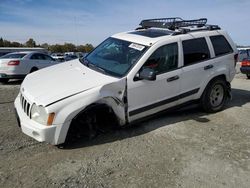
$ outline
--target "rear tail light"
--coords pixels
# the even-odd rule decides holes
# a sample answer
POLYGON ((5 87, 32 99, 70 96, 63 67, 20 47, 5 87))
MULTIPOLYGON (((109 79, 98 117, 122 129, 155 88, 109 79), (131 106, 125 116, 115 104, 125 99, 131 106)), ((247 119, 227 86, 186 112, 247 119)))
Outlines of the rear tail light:
POLYGON ((241 64, 241 66, 250 66, 250 61, 242 61, 241 64))
POLYGON ((8 64, 8 65, 12 66, 16 66, 20 64, 20 61, 18 60, 11 60, 13 61, 9 61, 8 64))
POLYGON ((236 66, 238 59, 238 54, 235 54, 234 56, 235 66, 236 66))

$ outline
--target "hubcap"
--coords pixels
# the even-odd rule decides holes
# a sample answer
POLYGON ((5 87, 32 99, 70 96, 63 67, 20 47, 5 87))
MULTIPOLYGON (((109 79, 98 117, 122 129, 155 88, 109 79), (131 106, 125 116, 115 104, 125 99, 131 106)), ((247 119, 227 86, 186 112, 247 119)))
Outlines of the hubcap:
POLYGON ((218 84, 214 86, 211 92, 210 97, 210 104, 213 106, 211 107, 216 107, 220 105, 222 103, 224 96, 224 90, 222 85, 218 84))

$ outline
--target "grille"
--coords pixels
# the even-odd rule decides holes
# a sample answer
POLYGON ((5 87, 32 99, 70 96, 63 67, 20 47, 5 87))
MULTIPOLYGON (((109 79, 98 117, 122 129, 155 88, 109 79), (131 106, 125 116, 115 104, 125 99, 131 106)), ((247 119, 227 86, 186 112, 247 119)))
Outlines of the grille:
POLYGON ((30 103, 26 100, 22 94, 20 96, 20 102, 23 110, 28 117, 30 117, 30 111, 31 107, 30 103))

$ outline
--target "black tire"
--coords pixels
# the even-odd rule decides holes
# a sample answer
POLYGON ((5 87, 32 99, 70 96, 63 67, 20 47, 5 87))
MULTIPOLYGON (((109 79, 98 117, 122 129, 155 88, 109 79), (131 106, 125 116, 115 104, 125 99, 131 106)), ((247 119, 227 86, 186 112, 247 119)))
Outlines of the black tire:
POLYGON ((83 138, 87 138, 90 140, 97 136, 98 129, 97 128, 97 114, 92 111, 88 111, 78 115, 72 122, 68 131, 67 136, 65 142, 67 144, 76 142, 81 139, 83 138))
POLYGON ((5 84, 7 84, 9 80, 8 78, 1 78, 0 81, 0 83, 5 84))
POLYGON ((247 78, 250 79, 250 74, 247 74, 247 78))
POLYGON ((38 68, 34 67, 30 70, 30 73, 34 72, 38 70, 38 68))
POLYGON ((212 80, 207 86, 201 98, 201 105, 205 112, 212 113, 222 110, 226 102, 228 96, 227 93, 227 85, 225 80, 223 79, 215 79, 217 80, 212 80))

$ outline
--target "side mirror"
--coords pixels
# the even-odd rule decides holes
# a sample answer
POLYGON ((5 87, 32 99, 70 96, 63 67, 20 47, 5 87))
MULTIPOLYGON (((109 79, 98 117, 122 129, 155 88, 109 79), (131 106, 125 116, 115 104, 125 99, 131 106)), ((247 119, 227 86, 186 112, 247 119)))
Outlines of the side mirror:
POLYGON ((154 70, 150 68, 145 68, 139 72, 139 79, 152 81, 156 80, 156 74, 155 70, 154 70))

